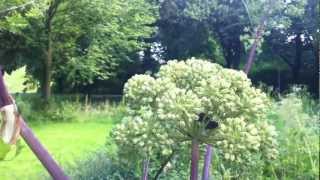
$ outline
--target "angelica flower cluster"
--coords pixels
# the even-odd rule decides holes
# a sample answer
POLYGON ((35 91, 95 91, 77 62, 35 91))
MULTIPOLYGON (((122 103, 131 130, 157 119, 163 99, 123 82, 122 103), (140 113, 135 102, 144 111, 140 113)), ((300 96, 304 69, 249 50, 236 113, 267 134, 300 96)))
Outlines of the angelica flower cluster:
POLYGON ((217 64, 193 58, 185 61, 179 61, 173 60, 162 66, 155 77, 148 75, 135 75, 125 84, 124 91, 124 100, 127 106, 128 112, 127 117, 113 130, 112 135, 118 147, 119 151, 125 152, 129 154, 138 150, 141 155, 151 155, 157 153, 164 155, 168 155, 178 146, 195 138, 200 142, 215 145, 222 153, 224 158, 228 160, 241 163, 246 160, 250 153, 264 152, 266 157, 271 159, 276 157, 277 151, 276 134, 273 126, 265 122, 266 112, 270 105, 270 101, 266 95, 261 91, 253 87, 251 82, 243 72, 224 68, 217 64), (217 123, 218 127, 210 127, 209 124, 214 122, 217 123), (201 120, 200 113, 204 116, 201 120))

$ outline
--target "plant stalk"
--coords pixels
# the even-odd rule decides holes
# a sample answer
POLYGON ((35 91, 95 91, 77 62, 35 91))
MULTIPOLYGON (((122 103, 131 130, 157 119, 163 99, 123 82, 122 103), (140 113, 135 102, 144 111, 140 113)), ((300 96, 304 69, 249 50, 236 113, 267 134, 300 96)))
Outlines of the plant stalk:
POLYGON ((212 155, 212 146, 208 144, 206 147, 206 152, 204 162, 203 173, 202 180, 209 180, 210 176, 210 170, 212 155))
POLYGON ((149 164, 149 158, 148 158, 144 160, 143 165, 143 174, 141 180, 148 180, 148 176, 149 164))
POLYGON ((160 168, 157 172, 155 178, 154 176, 154 180, 157 180, 163 171, 166 165, 170 162, 173 157, 175 153, 175 151, 172 151, 172 152, 168 158, 162 163, 160 168))
POLYGON ((199 154, 199 143, 197 139, 193 139, 192 142, 192 150, 191 165, 191 169, 190 180, 198 180, 198 170, 199 154))

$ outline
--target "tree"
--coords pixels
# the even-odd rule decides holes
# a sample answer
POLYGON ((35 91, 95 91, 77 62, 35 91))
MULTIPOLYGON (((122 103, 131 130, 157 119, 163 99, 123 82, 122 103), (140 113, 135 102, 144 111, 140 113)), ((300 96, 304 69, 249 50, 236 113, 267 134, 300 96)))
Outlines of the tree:
POLYGON ((209 1, 209 3, 206 11, 208 14, 199 15, 193 11, 202 11, 197 9, 197 7, 190 5, 192 8, 188 9, 189 13, 195 18, 202 19, 207 25, 213 33, 217 35, 219 41, 223 49, 223 53, 225 60, 225 67, 229 68, 238 69, 240 65, 241 59, 244 54, 244 46, 241 40, 241 36, 246 33, 245 29, 249 24, 246 12, 241 1, 209 1))
POLYGON ((50 0, 46 1, 39 2, 28 12, 23 11, 13 15, 13 16, 4 19, 2 23, 6 33, 10 33, 17 37, 18 36, 24 38, 25 44, 24 48, 29 49, 33 49, 31 53, 35 53, 40 57, 32 57, 27 61, 23 61, 19 63, 26 64, 29 71, 32 65, 32 71, 31 69, 33 75, 38 74, 35 78, 37 78, 40 82, 40 88, 43 96, 46 101, 48 101, 51 94, 51 82, 52 78, 53 58, 54 44, 53 42, 57 36, 56 22, 55 20, 58 15, 60 15, 60 8, 66 10, 69 8, 67 4, 63 4, 63 0, 50 0), (17 25, 17 21, 22 23, 19 25, 17 25), (31 58, 36 58, 31 60, 31 58))
POLYGON ((136 67, 140 64, 139 56, 139 52, 145 49, 147 46, 145 39, 150 37, 155 28, 148 26, 155 21, 156 13, 156 8, 147 3, 143 0, 137 0, 129 2, 124 0, 120 1, 113 0, 108 2, 96 1, 100 3, 93 3, 92 7, 88 7, 88 11, 92 9, 88 15, 88 19, 95 17, 87 28, 92 27, 80 36, 77 40, 76 54, 71 58, 67 57, 71 55, 63 55, 63 59, 71 59, 65 63, 66 60, 60 60, 62 66, 59 66, 56 76, 57 82, 56 86, 63 87, 68 93, 68 90, 77 91, 81 88, 90 88, 90 86, 98 86, 106 81, 120 80, 117 85, 121 84, 123 76, 130 75, 132 71, 135 72, 136 67), (96 12, 95 7, 101 7, 100 11, 96 12))
MULTIPOLYGON (((261 40, 263 36, 266 31, 270 31, 272 29, 283 29, 288 27, 291 22, 288 16, 292 16, 297 17, 301 16, 303 13, 303 8, 306 3, 306 0, 292 1, 279 1, 273 0, 261 1, 255 2, 257 1, 246 0, 248 1, 243 1, 248 13, 250 20, 251 24, 257 29, 254 30, 253 41, 249 53, 246 64, 243 70, 248 74, 250 70, 256 55, 256 51, 261 40)), ((297 44, 299 44, 299 40, 297 37, 297 44)), ((301 36, 296 36, 299 37, 301 36)))
POLYGON ((35 1, 34 0, 26 1, 8 0, 2 0, 0 4, 0 18, 6 17, 7 16, 11 14, 16 11, 20 11, 34 5, 35 3, 35 1))
POLYGON ((285 1, 269 0, 265 1, 247 0, 236 1, 230 0, 225 1, 191 0, 186 2, 187 4, 184 13, 193 18, 207 23, 211 30, 213 32, 218 35, 220 42, 223 46, 227 67, 239 68, 242 48, 244 45, 247 49, 250 47, 247 60, 244 71, 248 73, 252 65, 256 55, 256 51, 259 47, 262 39, 267 33, 265 33, 274 28, 286 28, 290 23, 287 17, 289 15, 301 16, 305 2, 305 0, 301 1, 293 0, 295 1, 285 1))
POLYGON ((153 32, 153 28, 146 26, 153 22, 156 15, 155 10, 151 5, 142 0, 135 0, 131 2, 111 0, 107 2, 100 0, 91 1, 85 0, 77 1, 49 0, 37 3, 29 13, 22 12, 13 16, 13 18, 7 18, 3 21, 6 26, 5 31, 20 37, 25 41, 24 49, 28 49, 23 58, 15 61, 22 65, 27 65, 27 69, 30 74, 40 82, 40 88, 43 96, 47 101, 50 96, 52 83, 62 86, 73 87, 80 84, 92 83, 94 79, 105 79, 110 77, 115 69, 121 61, 130 61, 129 55, 135 53, 144 48, 144 44, 140 39, 147 37, 153 32), (14 18, 24 22, 24 26, 14 26, 14 18))
POLYGON ((266 38, 266 43, 273 51, 277 55, 286 63, 291 70, 292 76, 293 81, 299 82, 299 78, 303 67, 307 64, 311 67, 314 67, 311 71, 316 71, 314 64, 314 60, 309 59, 318 59, 313 55, 317 51, 315 46, 316 42, 316 33, 317 29, 315 20, 316 18, 316 1, 312 0, 309 0, 305 6, 300 8, 304 11, 301 16, 297 16, 297 12, 287 16, 290 20, 290 24, 288 28, 284 29, 272 29, 270 36, 266 38), (311 56, 306 55, 310 51, 311 56))
POLYGON ((200 57, 209 59, 213 59, 217 61, 223 61, 223 56, 219 49, 220 47, 219 43, 217 39, 209 30, 206 24, 202 22, 187 16, 184 12, 187 5, 187 1, 177 0, 172 1, 166 0, 157 3, 159 7, 159 17, 156 22, 152 25, 157 27, 158 31, 153 38, 153 42, 156 42, 162 46, 164 50, 163 55, 165 61, 173 59, 185 59, 191 57, 200 57))

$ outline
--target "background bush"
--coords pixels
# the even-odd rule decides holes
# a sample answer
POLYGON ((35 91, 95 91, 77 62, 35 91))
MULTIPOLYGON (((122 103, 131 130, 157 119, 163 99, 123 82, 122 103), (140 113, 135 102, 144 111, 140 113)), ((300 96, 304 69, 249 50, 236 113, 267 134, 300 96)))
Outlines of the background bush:
POLYGON ((37 122, 41 123, 49 121, 63 122, 78 121, 80 122, 89 121, 101 122, 111 120, 115 121, 119 121, 123 116, 125 108, 121 102, 111 100, 107 100, 101 101, 97 103, 87 102, 81 101, 80 98, 72 98, 65 96, 54 96, 50 99, 49 103, 43 101, 39 95, 33 94, 27 94, 21 95, 17 94, 14 98, 15 98, 18 108, 20 112, 27 121, 32 122, 37 122))
POLYGON ((139 179, 132 170, 123 168, 114 160, 113 161, 104 150, 101 150, 94 153, 87 158, 83 160, 78 161, 78 163, 77 167, 71 168, 70 173, 69 172, 71 179, 84 180, 129 180, 139 179))
POLYGON ((280 101, 274 103, 274 107, 270 114, 270 121, 274 121, 277 126, 277 130, 279 131, 279 149, 280 155, 276 162, 269 167, 268 171, 272 171, 274 177, 278 179, 319 179, 319 104, 316 103, 305 90, 294 86, 292 92, 282 97, 280 101))

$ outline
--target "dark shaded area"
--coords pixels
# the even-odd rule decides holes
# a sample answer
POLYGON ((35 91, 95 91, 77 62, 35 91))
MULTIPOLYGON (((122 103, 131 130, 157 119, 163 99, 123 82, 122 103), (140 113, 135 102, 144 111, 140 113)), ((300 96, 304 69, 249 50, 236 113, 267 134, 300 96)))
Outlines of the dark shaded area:
POLYGON ((199 116, 198 122, 199 120, 199 122, 204 124, 205 125, 205 129, 213 129, 218 128, 219 125, 218 122, 215 121, 209 117, 204 113, 200 113, 199 116))

